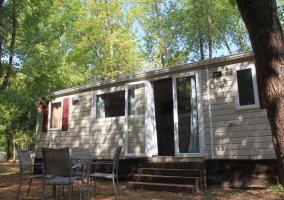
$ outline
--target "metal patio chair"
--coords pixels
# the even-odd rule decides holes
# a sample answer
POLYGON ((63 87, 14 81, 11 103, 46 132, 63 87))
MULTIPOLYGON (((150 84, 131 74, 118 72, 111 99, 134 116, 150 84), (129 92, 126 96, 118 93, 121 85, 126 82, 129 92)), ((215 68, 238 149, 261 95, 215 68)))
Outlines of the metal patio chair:
POLYGON ((20 177, 17 195, 16 199, 20 198, 19 197, 21 185, 23 180, 29 180, 29 185, 27 193, 27 198, 29 195, 31 184, 33 179, 39 179, 43 178, 43 175, 41 174, 34 174, 34 166, 38 166, 42 167, 42 163, 32 163, 30 152, 28 149, 23 149, 17 148, 17 150, 19 161, 20 172, 20 177))
MULTIPOLYGON (((117 186, 118 193, 120 196, 120 192, 118 178, 118 169, 119 157, 122 147, 117 147, 112 161, 104 161, 88 162, 87 167, 87 184, 91 186, 90 183, 89 182, 92 177, 94 177, 95 181, 95 193, 96 191, 96 178, 100 177, 101 178, 113 179, 112 180, 114 189, 115 199, 117 199, 117 195, 116 186, 117 186), (111 173, 99 172, 96 170, 96 166, 98 165, 109 165, 112 167, 112 171, 111 173), (92 165, 96 165, 94 167, 94 172, 92 172, 92 165)), ((92 187, 90 187, 88 191, 88 198, 90 198, 91 188, 92 187)))
POLYGON ((43 166, 43 180, 42 199, 44 199, 45 187, 47 185, 52 185, 53 187, 53 199, 56 199, 56 186, 59 186, 58 195, 59 197, 59 191, 64 189, 64 186, 69 186, 69 195, 68 199, 70 200, 71 198, 72 189, 72 185, 77 179, 78 183, 77 182, 79 191, 80 199, 84 199, 84 183, 83 181, 81 185, 79 185, 78 176, 73 173, 75 169, 79 167, 80 165, 81 164, 72 165, 71 161, 70 160, 69 148, 68 147, 66 148, 58 149, 42 148, 43 166), (46 181, 46 176, 47 176, 52 174, 53 178, 51 179, 46 181))

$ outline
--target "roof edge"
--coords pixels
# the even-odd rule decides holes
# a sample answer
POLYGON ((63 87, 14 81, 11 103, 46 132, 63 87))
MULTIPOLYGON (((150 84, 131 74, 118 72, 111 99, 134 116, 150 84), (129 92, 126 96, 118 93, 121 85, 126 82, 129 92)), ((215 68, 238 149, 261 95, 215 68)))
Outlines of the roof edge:
POLYGON ((70 93, 74 93, 82 90, 86 90, 99 87, 116 84, 126 82, 132 81, 153 76, 162 75, 168 73, 180 71, 186 69, 194 68, 209 65, 213 65, 213 64, 226 62, 253 57, 254 55, 252 51, 248 51, 250 52, 245 52, 231 55, 214 58, 191 63, 188 63, 170 67, 151 71, 137 74, 120 78, 117 78, 99 82, 96 83, 83 85, 71 88, 64 89, 56 91, 50 93, 51 96, 56 96, 70 93))

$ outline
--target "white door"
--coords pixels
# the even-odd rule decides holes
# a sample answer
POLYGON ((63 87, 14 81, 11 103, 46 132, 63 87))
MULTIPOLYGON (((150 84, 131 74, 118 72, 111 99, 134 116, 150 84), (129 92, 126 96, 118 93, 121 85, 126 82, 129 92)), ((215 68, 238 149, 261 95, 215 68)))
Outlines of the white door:
POLYGON ((126 84, 125 91, 125 138, 126 156, 131 157, 146 156, 146 144, 145 129, 146 131, 145 122, 145 115, 146 111, 145 106, 146 106, 145 101, 146 103, 145 92, 145 82, 141 82, 137 83, 132 83, 126 84))
POLYGON ((198 157, 203 156, 204 152, 203 143, 203 126, 202 105, 202 101, 200 89, 199 72, 193 72, 191 73, 186 73, 180 74, 173 76, 173 93, 174 125, 175 154, 175 156, 180 157, 198 157))

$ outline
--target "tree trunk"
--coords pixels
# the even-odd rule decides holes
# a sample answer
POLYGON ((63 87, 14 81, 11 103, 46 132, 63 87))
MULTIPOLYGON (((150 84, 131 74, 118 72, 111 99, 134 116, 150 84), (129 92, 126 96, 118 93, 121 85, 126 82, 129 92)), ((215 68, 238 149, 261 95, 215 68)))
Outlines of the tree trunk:
POLYGON ((203 60, 205 59, 204 53, 204 49, 203 45, 204 45, 203 39, 203 35, 201 29, 200 15, 199 12, 199 1, 194 0, 196 1, 193 2, 195 14, 196 16, 196 20, 198 35, 199 40, 200 54, 201 55, 200 59, 203 60))
POLYGON ((13 137, 13 163, 17 162, 16 161, 16 145, 14 141, 15 141, 14 136, 13 137))
POLYGON ((284 44, 283 31, 278 18, 275 0, 237 0, 237 2, 240 12, 248 30, 252 46, 254 53, 260 79, 259 82, 264 95, 266 105, 267 115, 270 125, 272 133, 272 138, 278 163, 279 170, 283 186, 284 178, 284 129, 283 125, 284 119, 284 100, 283 96, 284 80, 283 82, 284 74, 284 44))
MULTIPOLYGON (((107 79, 111 78, 112 80, 116 75, 114 73, 114 69, 115 65, 114 60, 114 56, 113 39, 112 20, 111 21, 110 12, 111 12, 109 6, 110 8, 108 0, 105 0, 106 9, 107 15, 108 17, 106 18, 107 24, 107 28, 106 28, 108 33, 109 45, 109 50, 110 56, 109 54, 110 60, 110 70, 109 68, 110 77, 107 77, 107 79)), ((107 75, 107 72, 106 73, 107 75)))
POLYGON ((2 59, 2 49, 4 36, 3 31, 4 33, 3 29, 4 31, 3 22, 3 14, 4 0, 0 0, 0 78, 1 78, 3 73, 2 70, 3 72, 2 59))
POLYGON ((220 36, 223 41, 223 42, 229 53, 230 54, 232 54, 233 53, 230 47, 228 40, 226 38, 225 32, 224 34, 223 31, 219 28, 221 27, 217 27, 217 29, 219 32, 220 36))
POLYGON ((245 46, 246 46, 244 41, 243 36, 242 30, 239 29, 242 28, 242 27, 238 28, 234 31, 236 31, 236 35, 240 48, 240 49, 243 53, 245 50, 245 46))
POLYGON ((164 67, 165 69, 164 53, 164 49, 162 39, 162 33, 161 16, 161 12, 159 6, 161 5, 158 5, 157 0, 154 0, 154 6, 156 14, 157 20, 157 30, 159 45, 158 49, 159 51, 160 61, 163 69, 164 67))
POLYGON ((6 135, 7 139, 6 137, 7 141, 7 145, 6 156, 8 162, 11 156, 10 147, 10 139, 11 135, 9 132, 7 136, 6 135))
POLYGON ((212 53, 213 55, 212 48, 212 26, 211 11, 211 0, 207 0, 207 23, 208 23, 207 27, 207 31, 208 45, 208 58, 212 58, 212 53))

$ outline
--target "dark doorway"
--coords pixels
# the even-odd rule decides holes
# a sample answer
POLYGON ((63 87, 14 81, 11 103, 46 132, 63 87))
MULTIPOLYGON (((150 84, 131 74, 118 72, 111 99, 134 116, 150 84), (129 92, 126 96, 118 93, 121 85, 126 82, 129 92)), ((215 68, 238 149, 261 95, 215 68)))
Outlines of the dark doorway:
POLYGON ((173 111, 173 103, 172 82, 172 78, 168 78, 168 79, 159 80, 153 82, 154 90, 155 107, 156 123, 157 130, 158 150, 158 156, 173 156, 175 155, 174 146, 174 134, 173 111))

